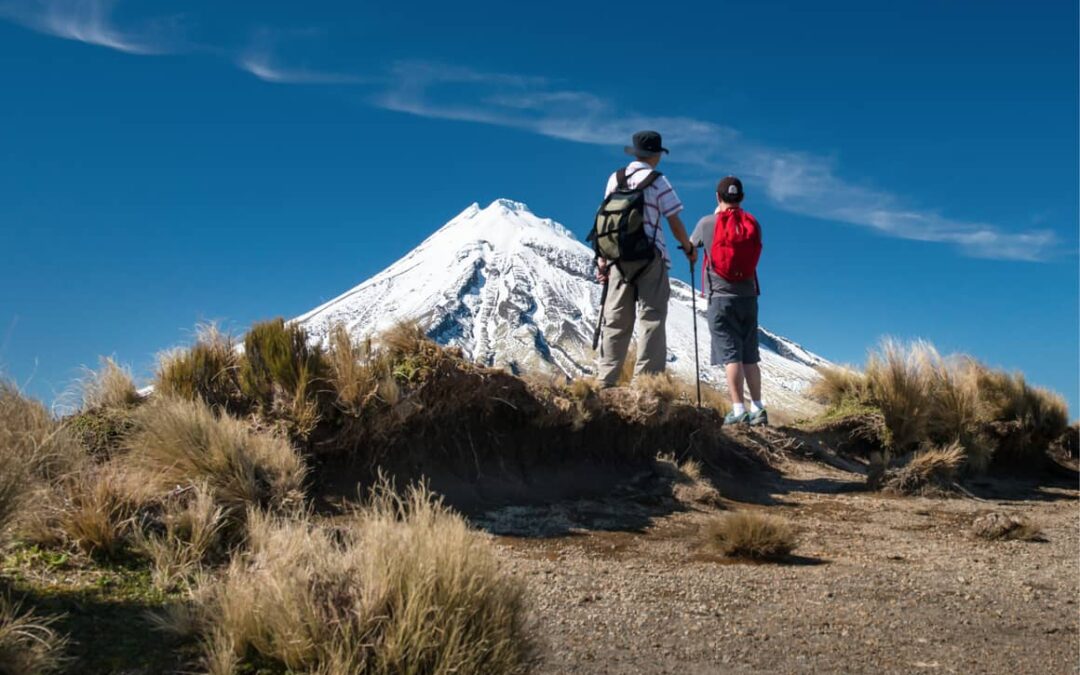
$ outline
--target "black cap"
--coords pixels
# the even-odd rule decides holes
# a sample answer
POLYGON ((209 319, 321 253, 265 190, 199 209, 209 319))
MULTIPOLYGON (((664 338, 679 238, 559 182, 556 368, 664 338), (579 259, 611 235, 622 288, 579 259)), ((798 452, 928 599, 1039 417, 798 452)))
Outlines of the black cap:
POLYGON ((744 197, 743 185, 740 179, 734 176, 727 176, 719 181, 717 188, 717 195, 724 203, 736 204, 740 203, 744 197))
POLYGON ((647 130, 637 132, 633 135, 632 140, 633 146, 624 146, 624 151, 628 154, 638 157, 654 157, 664 153, 669 153, 668 149, 662 147, 662 139, 659 132, 647 130))

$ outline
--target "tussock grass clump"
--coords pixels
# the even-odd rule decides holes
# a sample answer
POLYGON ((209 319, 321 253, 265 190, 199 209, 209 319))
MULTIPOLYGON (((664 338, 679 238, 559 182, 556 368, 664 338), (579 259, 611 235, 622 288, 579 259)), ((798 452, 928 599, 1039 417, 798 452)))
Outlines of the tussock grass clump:
POLYGON ((971 530, 973 535, 980 538, 991 540, 1045 541, 1045 537, 1041 529, 1029 519, 1023 516, 1010 515, 1002 512, 993 512, 976 518, 973 522, 971 530))
POLYGON ((849 366, 838 366, 819 369, 820 378, 811 385, 808 391, 808 395, 819 402, 835 405, 848 402, 857 404, 865 399, 868 394, 868 386, 866 377, 859 371, 849 366))
MULTIPOLYGON (((635 377, 631 385, 635 389, 652 395, 665 403, 679 403, 694 406, 697 402, 697 391, 695 382, 684 380, 665 372, 666 373, 642 375, 635 377)), ((701 383, 702 407, 712 409, 724 416, 730 409, 730 404, 723 393, 709 385, 701 383)))
POLYGON ((414 488, 401 498, 384 486, 375 492, 372 502, 334 531, 316 525, 307 517, 281 518, 254 511, 249 518, 249 550, 235 557, 218 581, 196 594, 197 611, 206 647, 205 665, 212 673, 234 673, 245 657, 258 655, 294 670, 334 674, 359 673, 525 673, 534 648, 527 634, 522 584, 501 572, 496 555, 482 536, 470 530, 463 519, 444 508, 424 488, 414 488))
POLYGON ((872 469, 870 483, 879 489, 901 495, 927 495, 948 493, 952 491, 958 474, 966 459, 965 448, 957 442, 947 446, 929 449, 913 454, 903 466, 890 468, 878 464, 872 469))
POLYGON ((117 559, 126 549, 132 532, 133 516, 140 504, 133 494, 137 489, 138 478, 134 479, 115 464, 99 466, 68 476, 60 487, 63 503, 43 508, 53 511, 59 533, 50 537, 46 535, 42 537, 68 541, 85 553, 117 559))
POLYGON ((703 531, 705 546, 725 556, 767 560, 782 558, 790 554, 797 545, 795 530, 788 522, 777 517, 753 512, 740 511, 720 515, 709 521, 703 531))
POLYGON ((704 477, 702 465, 699 461, 689 458, 679 461, 674 454, 661 454, 656 457, 657 467, 661 475, 672 483, 672 494, 676 500, 685 504, 696 505, 718 506, 722 504, 722 498, 718 490, 704 477))
POLYGON ((40 402, 23 396, 15 386, 8 382, 0 381, 0 454, 11 458, 20 463, 36 478, 51 478, 70 472, 86 461, 85 453, 68 433, 62 424, 55 420, 40 402))
POLYGON ((378 368, 372 362, 372 345, 370 340, 360 343, 354 340, 343 324, 338 324, 330 332, 326 356, 329 366, 329 378, 337 397, 337 405, 343 410, 354 415, 361 413, 378 393, 379 382, 387 373, 380 373, 378 368))
POLYGON ((204 483, 230 512, 241 516, 251 504, 280 509, 299 501, 306 469, 302 460, 286 439, 264 432, 254 431, 244 422, 224 414, 219 415, 204 402, 178 399, 163 399, 141 407, 136 416, 137 430, 127 439, 129 464, 144 471, 146 482, 164 492, 176 487, 204 483))
POLYGON ((21 520, 33 513, 38 505, 34 497, 44 483, 74 471, 88 463, 86 455, 79 445, 39 402, 23 396, 13 384, 0 380, 0 535, 13 520, 21 520))
POLYGON ((1061 396, 1027 384, 1022 375, 994 370, 967 356, 942 357, 928 342, 918 341, 906 344, 886 339, 869 357, 864 374, 848 369, 825 369, 812 391, 816 397, 832 406, 829 416, 847 410, 855 415, 880 414, 883 420, 880 444, 889 455, 896 456, 916 451, 922 447, 958 443, 964 448, 966 469, 982 472, 993 464, 1038 467, 1049 446, 1068 426, 1067 408, 1061 396))
POLYGON ((67 640, 52 627, 61 618, 56 616, 39 617, 31 611, 25 611, 7 596, 0 594, 0 673, 7 675, 43 675, 60 671, 67 662, 63 655, 67 640))
POLYGON ((205 483, 199 483, 168 496, 161 511, 159 531, 147 533, 139 532, 136 536, 136 547, 151 563, 152 579, 155 587, 163 591, 172 591, 189 583, 201 571, 204 564, 224 559, 228 552, 226 509, 217 503, 212 492, 205 483))
POLYGON ((188 400, 200 399, 213 406, 220 406, 230 410, 242 411, 247 405, 240 388, 239 373, 241 357, 238 353, 233 338, 211 323, 198 328, 195 343, 189 348, 183 348, 164 353, 160 358, 154 384, 156 393, 188 400))
POLYGON ((81 399, 81 410, 107 408, 125 408, 137 404, 140 398, 134 383, 130 370, 117 364, 112 358, 102 358, 99 370, 88 370, 80 381, 81 399))

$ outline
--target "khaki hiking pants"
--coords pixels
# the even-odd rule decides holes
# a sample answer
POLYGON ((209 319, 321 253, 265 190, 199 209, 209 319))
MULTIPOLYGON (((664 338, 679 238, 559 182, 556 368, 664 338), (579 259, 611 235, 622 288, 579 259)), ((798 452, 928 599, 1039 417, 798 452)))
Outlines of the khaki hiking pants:
MULTIPOLYGON (((610 271, 608 294, 604 308, 604 320, 598 365, 599 377, 603 386, 615 386, 618 382, 622 364, 627 355, 635 324, 635 312, 639 327, 639 341, 635 375, 646 373, 662 373, 665 369, 667 353, 665 325, 670 294, 669 274, 665 260, 658 254, 653 260, 645 264, 645 268, 632 284, 626 282, 618 268, 612 267, 610 271)), ((636 267, 625 263, 623 268, 629 278, 643 265, 639 262, 636 267)))

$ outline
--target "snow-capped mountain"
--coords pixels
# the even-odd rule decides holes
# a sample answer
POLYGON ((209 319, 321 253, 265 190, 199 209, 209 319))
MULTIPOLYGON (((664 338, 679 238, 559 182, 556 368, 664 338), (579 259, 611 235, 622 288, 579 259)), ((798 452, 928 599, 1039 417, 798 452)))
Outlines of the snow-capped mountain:
MULTIPOLYGON (((561 224, 535 215, 523 204, 500 198, 485 208, 473 204, 390 267, 340 296, 295 319, 316 339, 324 341, 334 324, 343 323, 357 338, 376 333, 403 319, 417 320, 440 344, 458 346, 471 358, 486 365, 506 367, 517 372, 541 370, 575 376, 595 373, 595 356, 590 344, 596 323, 601 287, 594 279, 593 252, 561 224)), ((760 330, 764 396, 772 405, 797 409, 805 408, 804 389, 817 376, 814 367, 828 362, 785 338, 760 330)), ((673 278, 668 323, 669 370, 690 380, 694 375, 694 345, 690 286, 673 278)), ((722 370, 708 366, 708 332, 703 298, 697 297, 697 318, 703 380, 715 383, 723 382, 722 370)))

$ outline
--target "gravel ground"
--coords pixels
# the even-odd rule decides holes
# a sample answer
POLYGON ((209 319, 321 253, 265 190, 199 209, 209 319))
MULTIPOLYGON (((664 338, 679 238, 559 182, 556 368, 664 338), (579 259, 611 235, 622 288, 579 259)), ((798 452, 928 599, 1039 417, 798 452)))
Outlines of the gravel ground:
MULTIPOLYGON (((587 519, 568 536, 496 538, 510 572, 527 580, 543 644, 541 673, 691 673, 808 672, 1077 673, 1080 638, 1078 634, 1078 491, 1047 487, 1010 500, 891 498, 872 493, 835 491, 860 477, 812 463, 789 460, 782 464, 784 486, 769 506, 726 502, 727 509, 759 509, 788 518, 800 528, 800 544, 788 564, 752 564, 721 559, 699 547, 699 529, 718 510, 700 507, 653 517, 648 525, 635 531, 618 530, 610 518, 614 505, 557 506, 561 531, 574 514, 592 514, 605 529, 590 527, 587 519), (974 517, 992 511, 1026 515, 1043 528, 1047 542, 984 541, 968 534, 974 517)), ((543 509, 528 515, 517 509, 513 518, 545 519, 543 509)))

